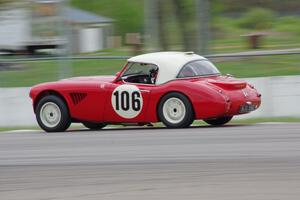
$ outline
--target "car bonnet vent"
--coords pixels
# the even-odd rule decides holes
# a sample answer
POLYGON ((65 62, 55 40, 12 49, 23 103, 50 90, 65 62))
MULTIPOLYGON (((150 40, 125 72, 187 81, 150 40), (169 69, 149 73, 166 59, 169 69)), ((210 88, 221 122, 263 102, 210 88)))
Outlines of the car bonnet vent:
POLYGON ((70 93, 70 95, 74 104, 76 105, 81 102, 81 101, 87 97, 87 94, 85 93, 70 93))

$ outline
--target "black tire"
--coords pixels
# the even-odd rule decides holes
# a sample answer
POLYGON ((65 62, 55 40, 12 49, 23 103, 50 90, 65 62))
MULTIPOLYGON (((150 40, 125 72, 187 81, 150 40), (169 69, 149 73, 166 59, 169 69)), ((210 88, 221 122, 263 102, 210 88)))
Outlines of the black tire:
MULTIPOLYGON (((40 127, 47 132, 62 132, 69 128, 69 127, 71 123, 71 119, 70 117, 68 108, 66 104, 60 97, 54 95, 50 95, 42 98, 37 104, 36 109, 36 113, 35 111, 37 121, 40 127), (43 106, 46 106, 48 104, 56 105, 58 108, 60 112, 60 116, 61 116, 56 125, 54 123, 54 126, 50 126, 45 123, 44 124, 45 120, 44 117, 41 117, 41 114, 43 106)), ((49 116, 51 114, 50 112, 49 116)))
POLYGON ((105 127, 107 125, 103 123, 86 122, 82 122, 82 123, 85 127, 90 129, 91 130, 99 130, 105 127))
POLYGON ((216 126, 220 126, 225 124, 229 122, 233 117, 234 116, 228 116, 226 117, 221 117, 212 119, 208 119, 204 120, 205 122, 211 125, 216 126))
MULTIPOLYGON (((158 117, 161 122, 163 122, 164 125, 169 128, 184 128, 188 127, 193 123, 194 119, 194 111, 191 103, 188 98, 184 95, 180 93, 175 92, 171 92, 162 97, 162 98, 159 103, 157 113, 158 111, 158 117), (180 100, 183 104, 185 108, 185 114, 181 116, 183 116, 182 120, 181 120, 177 122, 176 123, 169 120, 167 116, 165 116, 163 109, 164 109, 164 105, 170 98, 175 98, 180 100)), ((174 108, 174 112, 176 113, 176 111, 174 108)))

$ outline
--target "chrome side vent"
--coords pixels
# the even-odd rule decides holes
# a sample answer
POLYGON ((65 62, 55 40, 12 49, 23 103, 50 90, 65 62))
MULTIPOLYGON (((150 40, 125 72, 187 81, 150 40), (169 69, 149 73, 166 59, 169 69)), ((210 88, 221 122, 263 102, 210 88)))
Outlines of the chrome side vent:
POLYGON ((77 105, 79 103, 87 97, 87 94, 85 93, 70 93, 70 95, 74 105, 77 105))

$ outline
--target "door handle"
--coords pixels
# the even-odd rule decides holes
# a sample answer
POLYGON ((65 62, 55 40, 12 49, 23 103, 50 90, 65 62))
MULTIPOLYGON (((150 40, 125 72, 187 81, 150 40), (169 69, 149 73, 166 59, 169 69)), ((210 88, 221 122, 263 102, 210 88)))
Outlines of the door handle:
POLYGON ((140 90, 141 92, 148 93, 151 91, 149 90, 140 90))

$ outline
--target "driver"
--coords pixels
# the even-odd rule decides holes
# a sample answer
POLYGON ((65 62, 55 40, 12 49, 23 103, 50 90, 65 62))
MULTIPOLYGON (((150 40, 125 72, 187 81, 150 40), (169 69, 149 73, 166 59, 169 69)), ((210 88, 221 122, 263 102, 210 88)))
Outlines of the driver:
POLYGON ((155 84, 158 73, 158 68, 153 68, 149 71, 150 73, 150 80, 151 84, 155 84))

